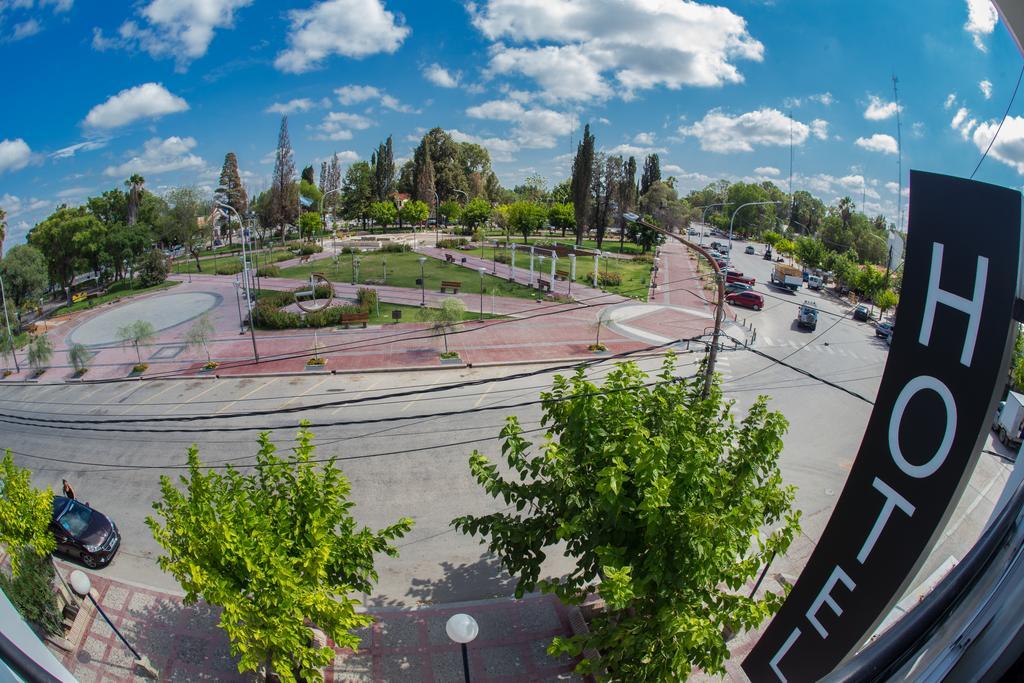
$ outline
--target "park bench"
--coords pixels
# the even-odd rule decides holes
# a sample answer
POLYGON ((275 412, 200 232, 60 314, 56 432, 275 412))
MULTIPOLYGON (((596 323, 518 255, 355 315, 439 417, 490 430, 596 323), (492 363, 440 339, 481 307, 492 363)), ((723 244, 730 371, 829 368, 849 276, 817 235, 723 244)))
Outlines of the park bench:
POLYGON ((445 260, 449 263, 454 263, 455 261, 453 255, 449 254, 445 254, 445 260))
POLYGON ((440 292, 444 294, 446 289, 451 289, 453 294, 458 294, 459 289, 462 287, 462 283, 459 281, 441 281, 440 286, 440 292))
POLYGON ((538 278, 538 289, 543 291, 552 292, 551 282, 542 278, 538 278))
POLYGON ((570 274, 568 270, 557 269, 555 275, 555 279, 564 281, 568 280, 570 274))
POLYGON ((369 318, 369 313, 342 313, 340 322, 346 329, 349 325, 361 323, 362 327, 366 329, 369 318))
POLYGON ((84 300, 88 298, 89 294, 85 291, 73 294, 72 299, 72 303, 77 303, 84 300))
POLYGON ((299 259, 299 264, 304 264, 309 262, 311 258, 311 255, 301 255, 299 259))

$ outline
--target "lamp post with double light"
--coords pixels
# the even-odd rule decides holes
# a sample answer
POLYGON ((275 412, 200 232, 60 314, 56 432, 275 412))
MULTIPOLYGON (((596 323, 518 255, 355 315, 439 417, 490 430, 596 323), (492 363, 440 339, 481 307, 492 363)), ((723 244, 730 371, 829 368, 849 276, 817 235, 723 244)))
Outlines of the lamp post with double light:
POLYGON ((421 256, 418 260, 420 264, 421 272, 420 285, 421 283, 421 307, 425 307, 425 283, 424 266, 426 261, 426 257, 421 256))
POLYGON ((742 204, 733 212, 730 222, 729 237, 729 250, 731 256, 734 223, 736 215, 745 207, 758 205, 781 204, 781 201, 775 200, 777 201, 770 201, 750 202, 742 204))

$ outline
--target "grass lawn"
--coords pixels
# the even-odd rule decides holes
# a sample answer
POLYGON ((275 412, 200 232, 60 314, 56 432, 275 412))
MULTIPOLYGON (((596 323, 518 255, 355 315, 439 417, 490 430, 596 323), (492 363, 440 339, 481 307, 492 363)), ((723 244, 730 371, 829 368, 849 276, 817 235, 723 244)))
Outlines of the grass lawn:
MULTIPOLYGON (((240 251, 236 254, 224 254, 216 257, 212 256, 201 257, 200 261, 203 267, 202 273, 207 274, 214 273, 214 266, 233 267, 240 263, 240 251)), ((257 251, 254 259, 261 267, 265 262, 274 263, 294 257, 294 253, 287 249, 279 248, 269 254, 265 251, 257 251)), ((177 258, 174 263, 171 272, 177 274, 198 273, 195 260, 190 256, 177 258)))
MULTIPOLYGON (((621 284, 600 286, 605 290, 641 300, 646 300, 647 290, 650 281, 651 263, 623 259, 603 258, 600 261, 600 271, 618 274, 621 278, 621 284)), ((577 260, 576 282, 593 285, 593 256, 579 256, 577 260)), ((485 247, 463 252, 490 260, 494 257, 495 249, 485 247)), ((516 270, 529 268, 529 253, 517 249, 516 270)), ((560 258, 557 266, 557 270, 570 270, 570 262, 568 258, 560 258)), ((508 265, 498 262, 498 274, 508 274, 508 265)), ((545 274, 550 274, 550 262, 546 258, 543 270, 545 274)), ((498 254, 511 252, 499 248, 498 254)), ((541 270, 539 262, 535 260, 535 268, 541 270)))
MULTIPOLYGON (((609 251, 615 253, 631 254, 635 255, 642 253, 642 248, 638 245, 627 240, 622 246, 621 252, 617 235, 613 238, 610 234, 602 243, 602 251, 609 251)), ((563 244, 567 246, 575 245, 575 238, 569 233, 563 238, 559 233, 554 235, 531 235, 528 243, 536 244, 542 242, 563 244)), ((595 239, 584 239, 581 248, 596 250, 598 245, 595 239)), ((506 235, 502 234, 488 234, 486 238, 488 242, 495 241, 504 243, 506 235)), ((512 235, 511 240, 519 244, 526 243, 521 235, 512 235)))
POLYGON ((129 288, 128 282, 119 282, 110 286, 105 294, 95 297, 91 297, 82 301, 58 308, 52 314, 57 315, 67 314, 96 307, 117 300, 154 292, 172 287, 180 283, 173 281, 166 281, 157 285, 146 288, 129 288))
MULTIPOLYGON (((384 324, 396 322, 423 322, 423 316, 421 312, 430 310, 429 308, 425 309, 415 306, 385 303, 381 302, 380 307, 380 315, 376 316, 376 310, 370 309, 370 324, 384 324), (392 313, 395 309, 402 312, 401 320, 395 321, 392 317, 392 313)), ((468 321, 481 319, 478 311, 466 310, 462 319, 468 321)), ((494 319, 507 317, 485 313, 483 319, 494 319)))
MULTIPOLYGON (((394 253, 372 252, 354 255, 360 262, 358 270, 358 283, 362 284, 370 280, 389 286, 412 288, 418 288, 416 281, 420 276, 420 255, 414 252, 394 253)), ((458 265, 427 257, 423 267, 426 290, 439 291, 441 280, 462 282, 461 292, 479 292, 480 275, 458 265)), ((337 265, 330 259, 281 269, 281 277, 300 279, 307 279, 311 272, 321 272, 330 281, 342 283, 353 283, 353 254, 341 254, 337 265)), ((536 290, 488 274, 484 276, 484 292, 489 295, 534 299, 538 295, 536 290)))

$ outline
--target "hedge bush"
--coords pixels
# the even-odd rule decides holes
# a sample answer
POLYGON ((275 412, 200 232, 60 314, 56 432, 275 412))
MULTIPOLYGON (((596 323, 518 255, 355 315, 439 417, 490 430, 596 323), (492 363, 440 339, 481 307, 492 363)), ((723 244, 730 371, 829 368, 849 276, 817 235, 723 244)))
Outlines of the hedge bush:
POLYGON ((457 249, 468 244, 470 240, 457 238, 455 239, 442 239, 437 241, 437 248, 444 249, 457 249))
POLYGON ((603 286, 614 286, 621 285, 622 279, 620 273, 611 272, 606 273, 599 273, 598 280, 599 284, 603 286))
POLYGON ((302 243, 298 249, 301 256, 306 256, 322 252, 323 248, 320 244, 312 242, 302 243))
POLYGON ((232 275, 240 273, 243 271, 243 264, 239 261, 230 260, 225 263, 218 263, 214 272, 218 275, 232 275))
POLYGON ((376 307, 378 299, 378 296, 376 290, 370 288, 362 287, 357 290, 357 300, 359 305, 362 309, 367 311, 376 307))
POLYGON ((411 246, 404 243, 396 243, 390 242, 382 245, 382 247, 377 251, 385 253, 402 253, 411 251, 411 246))
POLYGON ((277 266, 273 265, 267 265, 265 266, 260 266, 257 270, 257 275, 261 277, 280 277, 280 270, 277 266))

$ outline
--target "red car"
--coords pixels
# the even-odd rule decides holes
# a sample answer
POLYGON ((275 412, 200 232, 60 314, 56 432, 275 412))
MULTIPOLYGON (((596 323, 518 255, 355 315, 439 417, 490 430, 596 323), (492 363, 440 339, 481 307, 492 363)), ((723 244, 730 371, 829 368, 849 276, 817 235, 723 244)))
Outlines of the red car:
POLYGON ((730 304, 750 308, 756 311, 760 311, 764 306, 764 298, 761 294, 751 291, 739 292, 727 295, 725 300, 730 304))
POLYGON ((726 283, 731 283, 736 282, 746 284, 753 286, 755 283, 755 278, 748 276, 744 276, 742 272, 734 271, 727 271, 726 278, 726 283))

